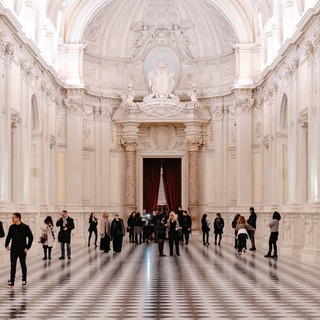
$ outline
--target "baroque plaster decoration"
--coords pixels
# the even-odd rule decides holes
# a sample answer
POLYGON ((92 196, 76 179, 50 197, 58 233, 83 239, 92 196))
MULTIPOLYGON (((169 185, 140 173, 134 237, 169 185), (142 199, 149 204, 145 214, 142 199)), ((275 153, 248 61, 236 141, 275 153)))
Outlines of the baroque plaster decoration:
POLYGON ((14 46, 12 42, 8 39, 3 31, 0 31, 0 52, 1 56, 6 56, 12 58, 14 57, 14 46))
POLYGON ((20 115, 16 113, 11 113, 11 128, 17 128, 21 120, 20 115))

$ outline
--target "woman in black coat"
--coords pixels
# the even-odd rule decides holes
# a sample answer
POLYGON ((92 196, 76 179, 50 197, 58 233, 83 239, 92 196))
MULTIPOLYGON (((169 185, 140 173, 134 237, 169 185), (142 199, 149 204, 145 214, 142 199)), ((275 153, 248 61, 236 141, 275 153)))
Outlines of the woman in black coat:
POLYGON ((90 215, 88 223, 89 223, 89 228, 88 230, 89 234, 88 243, 88 247, 90 246, 90 242, 92 234, 93 232, 95 235, 95 242, 94 244, 96 248, 97 246, 97 230, 98 220, 95 216, 95 214, 93 211, 90 215))
POLYGON ((180 239, 179 238, 180 226, 176 215, 172 210, 169 215, 169 218, 166 224, 166 226, 168 229, 169 242, 170 252, 170 256, 173 256, 173 247, 175 243, 176 252, 176 255, 178 256, 180 255, 179 248, 179 243, 180 239))
POLYGON ((125 232, 123 220, 119 217, 119 213, 115 213, 115 216, 111 224, 111 235, 113 243, 113 247, 114 253, 120 253, 122 248, 123 237, 125 236, 125 232))
POLYGON ((215 245, 217 245, 217 239, 219 235, 219 237, 218 245, 220 246, 220 244, 223 232, 224 224, 224 219, 222 218, 220 213, 217 213, 216 217, 214 221, 214 227, 215 241, 215 245))
POLYGON ((201 227, 203 235, 203 245, 210 245, 209 240, 209 233, 210 229, 209 226, 210 222, 207 218, 207 214, 203 214, 201 221, 201 227))

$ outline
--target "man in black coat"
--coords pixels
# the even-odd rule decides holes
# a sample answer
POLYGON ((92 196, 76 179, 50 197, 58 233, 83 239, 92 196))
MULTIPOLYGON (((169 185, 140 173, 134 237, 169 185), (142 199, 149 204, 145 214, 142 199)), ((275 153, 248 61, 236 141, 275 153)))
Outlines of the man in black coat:
POLYGON ((21 222, 21 214, 17 212, 12 214, 12 220, 13 224, 9 228, 7 238, 6 236, 5 246, 8 251, 10 251, 10 257, 11 267, 10 280, 8 280, 7 286, 12 288, 14 286, 16 270, 17 259, 19 258, 22 272, 22 285, 27 285, 27 275, 26 258, 28 250, 30 249, 33 241, 33 235, 28 225, 21 222), (9 245, 11 241, 11 246, 9 245))
POLYGON ((73 219, 72 218, 68 216, 68 212, 64 209, 62 212, 61 218, 57 220, 56 225, 56 226, 61 228, 58 234, 58 241, 60 242, 61 248, 61 255, 58 259, 65 259, 65 246, 66 244, 68 260, 69 259, 71 259, 71 248, 70 244, 71 240, 71 231, 75 228, 73 219))
MULTIPOLYGON (((253 207, 250 207, 250 215, 247 221, 248 224, 255 229, 256 229, 256 224, 257 216, 255 212, 253 207)), ((255 231, 248 230, 249 237, 252 245, 250 249, 248 250, 255 251, 256 251, 255 242, 255 231)))

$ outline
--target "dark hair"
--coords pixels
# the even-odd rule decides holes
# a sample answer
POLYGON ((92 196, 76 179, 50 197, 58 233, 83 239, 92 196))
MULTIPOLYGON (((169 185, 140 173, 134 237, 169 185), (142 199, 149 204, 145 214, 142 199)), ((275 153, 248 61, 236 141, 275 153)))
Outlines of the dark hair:
POLYGON ((53 225, 53 221, 51 216, 47 216, 44 221, 45 224, 51 223, 49 224, 53 225))
POLYGON ((275 219, 279 221, 281 220, 281 216, 279 212, 275 211, 274 211, 273 215, 273 219, 275 219))
POLYGON ((21 214, 19 212, 16 212, 12 214, 15 215, 20 221, 21 219, 21 214))
POLYGON ((201 220, 202 222, 205 221, 206 217, 207 219, 207 215, 208 214, 204 213, 201 220))
POLYGON ((89 224, 92 219, 92 215, 93 217, 94 212, 91 212, 89 219, 89 224))
POLYGON ((249 210, 254 212, 254 207, 250 207, 250 209, 249 210))
POLYGON ((64 210, 61 212, 66 213, 67 213, 67 210, 64 210))

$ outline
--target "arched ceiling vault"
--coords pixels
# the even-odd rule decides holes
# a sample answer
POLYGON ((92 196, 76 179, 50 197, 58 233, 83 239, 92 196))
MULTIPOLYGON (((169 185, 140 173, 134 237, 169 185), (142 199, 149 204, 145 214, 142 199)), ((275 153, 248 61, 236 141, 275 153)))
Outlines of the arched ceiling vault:
MULTIPOLYGON (((198 40, 193 45, 199 49, 198 58, 205 58, 211 55, 218 55, 226 52, 226 47, 223 42, 225 35, 219 29, 219 24, 223 23, 228 24, 233 34, 232 42, 243 43, 253 43, 256 38, 253 15, 254 16, 253 12, 259 4, 259 1, 249 0, 173 0, 169 3, 175 3, 181 20, 191 21, 196 27, 191 31, 193 38, 198 40), (215 52, 210 51, 210 45, 215 47, 215 52), (206 37, 206 33, 211 35, 206 37), (220 21, 217 18, 219 15, 220 21)), ((107 19, 100 26, 99 44, 102 50, 99 54, 94 48, 92 53, 110 56, 110 48, 105 48, 108 44, 108 39, 115 37, 111 32, 115 30, 111 27, 113 23, 117 23, 119 27, 124 27, 128 31, 134 22, 143 21, 148 13, 150 18, 153 15, 150 11, 151 6, 150 2, 169 2, 166 0, 94 0, 87 1, 79 0, 65 0, 59 2, 66 7, 63 38, 65 43, 82 43, 88 35, 88 29, 95 19, 99 19, 99 14, 105 9, 107 19)), ((127 40, 124 34, 120 34, 117 45, 121 42, 123 46, 120 51, 115 54, 126 59, 126 50, 123 44, 127 40)), ((55 12, 54 8, 51 8, 51 12, 55 12)))

